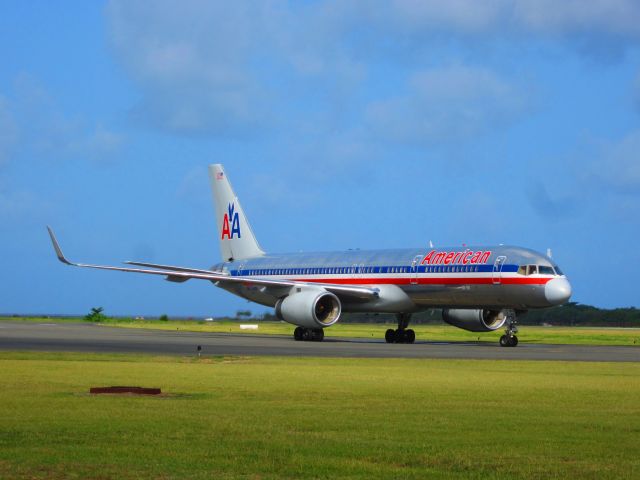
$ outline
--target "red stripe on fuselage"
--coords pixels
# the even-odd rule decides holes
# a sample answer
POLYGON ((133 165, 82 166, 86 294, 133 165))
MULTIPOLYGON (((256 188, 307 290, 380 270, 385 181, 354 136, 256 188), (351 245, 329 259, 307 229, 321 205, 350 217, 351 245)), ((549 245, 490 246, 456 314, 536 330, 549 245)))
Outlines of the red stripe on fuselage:
MULTIPOLYGON (((494 279, 491 277, 438 277, 420 278, 414 279, 407 277, 405 278, 304 278, 287 278, 288 280, 304 282, 310 282, 332 284, 370 285, 381 284, 410 285, 471 285, 494 284, 494 279)), ((543 285, 550 281, 553 277, 545 278, 529 278, 501 277, 498 284, 509 285, 543 285)))

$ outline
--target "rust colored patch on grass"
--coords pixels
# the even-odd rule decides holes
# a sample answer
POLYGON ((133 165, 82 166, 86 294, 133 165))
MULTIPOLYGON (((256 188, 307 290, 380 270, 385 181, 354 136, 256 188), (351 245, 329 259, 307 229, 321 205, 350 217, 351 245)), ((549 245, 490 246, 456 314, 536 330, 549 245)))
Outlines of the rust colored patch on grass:
POLYGON ((90 387, 90 394, 126 394, 149 395, 161 395, 161 388, 148 388, 136 386, 111 386, 109 387, 90 387))

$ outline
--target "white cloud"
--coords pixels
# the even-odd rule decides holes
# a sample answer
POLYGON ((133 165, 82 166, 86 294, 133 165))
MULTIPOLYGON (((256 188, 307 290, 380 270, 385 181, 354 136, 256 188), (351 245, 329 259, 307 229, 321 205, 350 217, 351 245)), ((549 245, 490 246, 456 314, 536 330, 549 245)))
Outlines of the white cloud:
POLYGON ((447 31, 451 33, 482 35, 508 34, 567 35, 581 34, 600 35, 610 35, 638 40, 640 36, 640 4, 634 0, 566 0, 559 2, 555 0, 493 0, 481 2, 473 0, 452 0, 445 2, 434 0, 395 0, 387 11, 382 10, 386 18, 414 31, 447 31))
POLYGON ((419 72, 412 76, 405 94, 390 99, 373 102, 369 107, 367 113, 368 124, 377 136, 401 142, 424 143, 455 141, 483 133, 493 127, 504 124, 521 114, 527 105, 524 95, 513 85, 492 71, 482 68, 456 65, 419 72))
POLYGON ((549 0, 521 0, 514 3, 514 16, 517 22, 526 28, 534 32, 553 33, 595 33, 640 39, 640 4, 634 0, 592 0, 588 1, 576 0, 567 0, 560 2, 549 0))
POLYGON ((226 135, 241 135, 258 127, 267 128, 285 120, 275 113, 297 103, 305 103, 298 97, 317 92, 309 83, 302 87, 301 77, 307 82, 320 78, 324 80, 322 90, 333 90, 339 94, 345 94, 344 89, 359 81, 364 75, 361 67, 344 48, 344 33, 343 20, 352 21, 343 10, 325 2, 307 5, 282 2, 254 2, 241 0, 230 2, 187 1, 179 4, 167 1, 153 3, 113 0, 107 8, 111 42, 118 58, 142 93, 142 100, 134 110, 134 116, 147 124, 160 129, 183 134, 226 135))
POLYGON ((80 157, 85 156, 92 160, 110 160, 124 143, 124 135, 109 130, 99 123, 93 128, 86 130, 83 134, 75 135, 68 140, 67 152, 80 157))
POLYGON ((578 46, 578 51, 614 57, 615 52, 640 40, 640 4, 630 0, 556 1, 544 0, 453 0, 446 2, 431 0, 398 0, 374 3, 356 0, 304 2, 239 0, 232 2, 186 1, 178 3, 167 0, 152 3, 132 0, 112 0, 106 9, 110 41, 117 58, 141 92, 141 100, 132 110, 133 117, 154 128, 183 135, 224 136, 256 136, 266 129, 294 132, 310 118, 326 119, 331 125, 324 131, 354 129, 364 121, 397 139, 470 137, 496 125, 503 125, 521 112, 525 102, 518 88, 489 69, 466 67, 432 67, 437 64, 437 46, 461 39, 463 56, 484 40, 507 39, 507 44, 531 39, 564 40, 578 46), (382 70, 391 78, 390 90, 398 91, 407 82, 410 92, 381 101, 372 73, 382 70), (431 91, 440 91, 443 95, 437 98, 431 91), (401 120, 397 129, 390 121, 401 120), (403 64, 409 54, 412 61, 403 64))
POLYGON ((265 87, 250 74, 251 62, 260 62, 255 29, 260 28, 261 8, 251 10, 248 3, 195 1, 178 3, 172 2, 114 2, 110 3, 107 10, 113 47, 127 71, 141 88, 143 100, 134 113, 144 121, 162 129, 188 133, 227 132, 261 121, 264 114, 261 101, 265 87))

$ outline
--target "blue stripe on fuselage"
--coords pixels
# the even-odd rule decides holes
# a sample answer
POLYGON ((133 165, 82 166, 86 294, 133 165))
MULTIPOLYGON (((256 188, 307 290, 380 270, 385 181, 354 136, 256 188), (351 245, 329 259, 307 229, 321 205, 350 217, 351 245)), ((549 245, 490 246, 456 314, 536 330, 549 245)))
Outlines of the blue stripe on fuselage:
MULTIPOLYGON (((489 273, 493 272, 494 265, 490 264, 485 264, 481 265, 418 265, 414 271, 410 265, 377 266, 349 267, 317 267, 295 268, 275 268, 230 270, 231 276, 267 276, 271 275, 278 276, 303 275, 343 275, 366 274, 386 274, 397 273, 401 274, 424 273, 489 273)), ((519 265, 505 264, 502 267, 502 273, 517 272, 519 265)))

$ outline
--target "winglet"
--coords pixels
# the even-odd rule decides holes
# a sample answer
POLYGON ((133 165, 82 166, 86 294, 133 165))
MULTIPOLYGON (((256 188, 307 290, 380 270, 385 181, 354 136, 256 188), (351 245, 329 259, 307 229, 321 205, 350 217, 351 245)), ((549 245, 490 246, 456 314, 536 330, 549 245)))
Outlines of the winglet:
POLYGON ((64 263, 70 265, 74 265, 73 263, 67 260, 62 251, 52 230, 48 225, 47 229, 51 239, 54 249, 59 260, 64 263))

